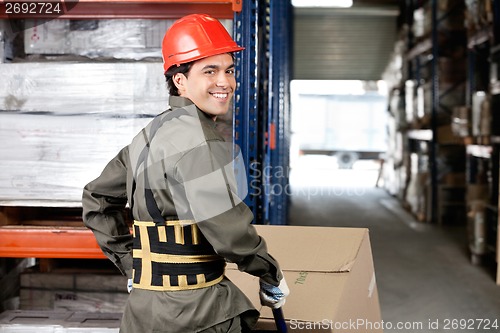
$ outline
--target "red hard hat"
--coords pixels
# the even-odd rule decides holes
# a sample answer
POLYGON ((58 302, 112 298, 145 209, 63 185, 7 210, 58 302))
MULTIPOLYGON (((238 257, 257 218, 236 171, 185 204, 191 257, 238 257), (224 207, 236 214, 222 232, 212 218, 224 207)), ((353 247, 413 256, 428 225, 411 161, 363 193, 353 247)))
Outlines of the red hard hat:
POLYGON ((205 14, 193 14, 184 17, 176 21, 165 34, 162 44, 162 53, 165 73, 172 65, 180 66, 180 64, 189 62, 215 55, 243 50, 244 48, 237 45, 225 28, 217 19, 205 14))

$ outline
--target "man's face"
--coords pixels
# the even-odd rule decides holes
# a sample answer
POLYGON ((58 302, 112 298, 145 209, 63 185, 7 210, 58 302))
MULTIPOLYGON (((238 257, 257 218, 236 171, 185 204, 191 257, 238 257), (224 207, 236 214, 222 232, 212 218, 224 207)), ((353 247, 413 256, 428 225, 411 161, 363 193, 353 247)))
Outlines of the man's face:
POLYGON ((227 113, 236 86, 236 82, 234 72, 234 63, 231 54, 222 54, 204 58, 194 62, 189 72, 187 77, 182 74, 178 74, 173 78, 178 88, 180 96, 188 98, 200 109, 206 113, 214 117, 227 113))

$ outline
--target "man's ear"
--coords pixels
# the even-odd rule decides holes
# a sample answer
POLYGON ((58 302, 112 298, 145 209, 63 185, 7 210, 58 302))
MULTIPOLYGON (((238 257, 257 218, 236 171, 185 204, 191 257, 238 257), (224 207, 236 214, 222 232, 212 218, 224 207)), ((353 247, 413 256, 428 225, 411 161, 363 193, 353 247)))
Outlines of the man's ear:
POLYGON ((185 91, 185 80, 187 79, 185 75, 181 73, 178 73, 174 75, 172 79, 179 92, 180 93, 184 91, 185 91))

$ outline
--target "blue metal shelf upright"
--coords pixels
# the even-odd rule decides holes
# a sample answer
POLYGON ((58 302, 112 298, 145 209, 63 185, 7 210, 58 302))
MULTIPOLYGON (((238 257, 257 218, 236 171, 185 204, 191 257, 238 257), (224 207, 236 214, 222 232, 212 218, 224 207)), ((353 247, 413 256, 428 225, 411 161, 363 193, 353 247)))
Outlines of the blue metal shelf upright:
POLYGON ((266 153, 269 157, 271 169, 270 189, 264 193, 269 196, 268 217, 270 224, 286 224, 287 218, 288 201, 290 192, 288 179, 290 138, 290 95, 289 84, 291 75, 290 56, 292 11, 289 1, 271 1, 270 6, 270 22, 269 59, 270 63, 269 70, 269 85, 268 134, 269 142, 266 153))
POLYGON ((291 24, 291 6, 290 1, 244 0, 242 12, 235 14, 234 34, 238 43, 247 49, 237 55, 236 65, 238 83, 235 96, 235 109, 233 123, 233 134, 236 146, 241 149, 247 172, 249 193, 244 202, 253 210, 256 224, 287 224, 287 217, 289 189, 288 184, 288 159, 290 139, 289 121, 290 107, 289 80, 290 76, 291 24))
POLYGON ((258 147, 258 123, 257 98, 258 81, 257 77, 258 51, 257 45, 258 17, 258 0, 244 0, 242 12, 234 14, 234 35, 238 44, 245 47, 245 51, 236 54, 236 62, 237 84, 234 101, 233 134, 234 142, 236 148, 241 150, 246 170, 246 176, 248 179, 248 194, 244 201, 252 211, 255 217, 255 223, 259 224, 260 216, 259 212, 260 190, 258 184, 259 173, 257 167, 259 162, 258 147))

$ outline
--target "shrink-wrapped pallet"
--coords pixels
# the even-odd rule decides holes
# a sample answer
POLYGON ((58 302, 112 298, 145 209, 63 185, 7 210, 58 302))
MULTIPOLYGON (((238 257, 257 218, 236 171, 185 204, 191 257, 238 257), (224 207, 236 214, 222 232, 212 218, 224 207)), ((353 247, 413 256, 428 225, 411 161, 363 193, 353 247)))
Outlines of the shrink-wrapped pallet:
POLYGON ((156 115, 168 108, 168 94, 163 76, 161 63, 100 63, 49 62, 45 63, 26 63, 0 64, 0 140, 0 201, 4 204, 46 206, 79 204, 83 186, 98 175, 107 162, 124 146, 129 143, 135 134, 156 115))

